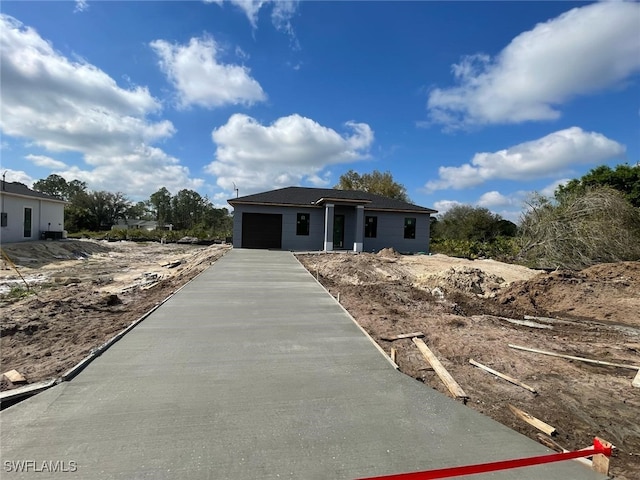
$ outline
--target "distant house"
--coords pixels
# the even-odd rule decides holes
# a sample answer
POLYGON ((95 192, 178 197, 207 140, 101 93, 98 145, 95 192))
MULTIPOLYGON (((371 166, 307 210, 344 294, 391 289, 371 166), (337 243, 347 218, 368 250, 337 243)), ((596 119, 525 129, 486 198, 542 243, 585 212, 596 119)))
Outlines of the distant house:
POLYGON ((55 239, 64 237, 64 209, 66 202, 56 197, 32 190, 22 183, 1 181, 0 188, 0 243, 9 243, 36 240, 47 238, 55 239))
POLYGON ((365 192, 347 190, 290 187, 227 200, 234 209, 233 247, 281 249, 297 251, 319 251, 347 250, 373 252, 390 247, 405 253, 427 252, 429 248, 430 226, 430 216, 435 210, 365 192))
POLYGON ((140 230, 151 231, 160 229, 161 230, 172 230, 173 225, 167 224, 163 226, 159 226, 157 221, 148 220, 130 219, 119 219, 117 223, 112 226, 112 230, 119 229, 128 230, 140 230))

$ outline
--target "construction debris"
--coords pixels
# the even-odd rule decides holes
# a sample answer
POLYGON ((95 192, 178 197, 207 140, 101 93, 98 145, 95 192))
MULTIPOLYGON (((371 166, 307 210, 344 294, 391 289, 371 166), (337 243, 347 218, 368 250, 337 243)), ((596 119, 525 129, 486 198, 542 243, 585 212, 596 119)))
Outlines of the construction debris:
POLYGON ((573 356, 546 351, 530 348, 509 344, 508 346, 511 348, 545 355, 579 361, 589 363, 605 366, 611 366, 621 368, 625 368, 629 369, 640 370, 640 366, 634 365, 622 364, 590 359, 582 357, 573 356))
POLYGON ((3 373, 3 376, 9 381, 13 384, 16 384, 27 383, 27 381, 25 377, 16 370, 14 369, 11 370, 3 373))
POLYGON ((534 427, 548 435, 551 436, 557 435, 557 431, 556 428, 517 408, 510 404, 508 404, 509 409, 519 418, 534 427))
POLYGON ((511 383, 527 390, 537 395, 538 392, 534 388, 507 375, 499 372, 476 361, 470 358, 469 363, 483 370, 507 381, 511 383))
POLYGON ((639 369, 633 381, 632 382, 632 386, 638 388, 640 388, 640 369, 639 369))
POLYGON ((454 398, 463 400, 465 404, 469 397, 454 379, 424 342, 423 340, 414 337, 412 340, 427 361, 433 368, 436 373, 446 386, 454 397, 454 398))
POLYGON ((426 335, 422 332, 413 332, 411 333, 401 334, 393 336, 383 337, 381 337, 382 340, 391 341, 395 341, 395 340, 411 338, 417 337, 421 338, 425 336, 426 335))

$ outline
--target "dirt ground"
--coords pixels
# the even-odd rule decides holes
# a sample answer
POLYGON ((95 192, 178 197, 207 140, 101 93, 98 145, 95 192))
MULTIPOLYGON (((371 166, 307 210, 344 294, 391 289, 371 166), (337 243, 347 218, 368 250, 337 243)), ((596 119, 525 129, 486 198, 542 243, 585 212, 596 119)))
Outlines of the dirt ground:
POLYGON ((558 271, 547 273, 489 260, 470 261, 439 255, 402 256, 386 249, 378 254, 320 254, 300 255, 299 259, 340 302, 387 353, 395 346, 399 370, 445 394, 451 395, 409 338, 388 342, 382 338, 410 332, 425 332, 425 341, 469 397, 468 406, 534 439, 539 432, 514 416, 507 405, 517 407, 555 427, 559 433, 553 439, 568 450, 592 446, 594 435, 606 439, 618 447, 609 471, 618 479, 640 479, 640 389, 631 386, 636 370, 590 364, 511 349, 510 344, 623 364, 640 365, 640 262, 598 265, 579 272, 558 271), (470 359, 513 377, 537 390, 537 395, 494 376, 470 364, 470 359), (528 326, 510 322, 525 320, 525 316, 540 317, 528 326))
MULTIPOLYGON (((18 273, 5 258, 2 259, 0 273, 0 303, 1 315, 0 362, 3 373, 14 368, 31 383, 58 377, 89 354, 91 350, 101 345, 165 299, 189 280, 208 267, 230 247, 221 245, 202 246, 150 243, 118 242, 109 243, 86 240, 28 242, 4 245, 2 249, 18 268, 18 273), (26 281, 32 293, 23 297, 18 296, 27 290, 26 281)), ((22 386, 12 384, 3 376, 0 391, 22 386)))
MULTIPOLYGON (((424 340, 469 396, 469 406, 534 439, 539 432, 511 414, 509 403, 556 427, 555 441, 570 450, 591 445, 595 435, 607 439, 617 447, 610 471, 617 479, 640 479, 640 389, 631 386, 635 370, 589 364, 511 349, 508 343, 623 364, 640 365, 640 262, 599 265, 579 272, 560 271, 545 273, 489 260, 470 261, 439 255, 402 256, 389 249, 376 254, 299 254, 298 259, 309 269, 388 353, 393 345, 401 371, 448 395, 446 389, 409 338, 388 342, 383 337, 418 331, 425 332, 424 340), (480 370, 469 363, 470 358, 536 388, 537 395, 480 370), (532 315, 528 325, 515 324, 532 315)), ((201 246, 150 243, 79 241, 72 240, 2 245, 2 249, 17 266, 33 293, 24 297, 24 283, 8 261, 0 262, 0 360, 2 373, 15 368, 31 383, 59 376, 93 350, 149 311, 226 252, 227 245, 201 246)), ((0 391, 18 387, 3 378, 0 391)))

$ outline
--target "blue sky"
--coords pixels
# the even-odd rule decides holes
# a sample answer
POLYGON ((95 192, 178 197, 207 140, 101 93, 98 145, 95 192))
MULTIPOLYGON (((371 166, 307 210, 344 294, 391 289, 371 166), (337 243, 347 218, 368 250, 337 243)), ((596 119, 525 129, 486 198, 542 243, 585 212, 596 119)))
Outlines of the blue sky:
POLYGON ((57 2, 1 2, 1 167, 8 180, 30 184, 53 173, 86 182, 91 190, 123 191, 131 200, 144 200, 164 185, 173 195, 183 188, 196 190, 222 207, 238 187, 241 195, 293 185, 332 187, 345 171, 390 171, 415 203, 443 211, 459 202, 482 206, 516 222, 525 198, 534 191, 550 194, 559 183, 580 176, 598 165, 636 164, 640 159, 640 4, 633 2, 360 2, 223 0, 170 2, 100 1, 57 2))

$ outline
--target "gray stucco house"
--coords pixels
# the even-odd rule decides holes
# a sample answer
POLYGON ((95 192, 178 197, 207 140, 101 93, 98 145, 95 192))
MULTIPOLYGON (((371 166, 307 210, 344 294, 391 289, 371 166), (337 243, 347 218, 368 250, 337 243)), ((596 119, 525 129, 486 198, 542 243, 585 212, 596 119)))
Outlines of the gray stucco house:
POLYGON ((64 238, 64 209, 66 202, 58 198, 29 189, 26 185, 18 182, 6 182, 2 180, 0 186, 0 206, 1 210, 0 233, 0 242, 7 243, 37 240, 44 238, 64 238))
POLYGON ((296 187, 289 187, 227 200, 234 209, 233 245, 237 248, 258 248, 300 251, 320 251, 347 250, 373 252, 390 247, 402 253, 429 252, 430 216, 438 211, 370 193, 358 191, 296 187))

